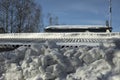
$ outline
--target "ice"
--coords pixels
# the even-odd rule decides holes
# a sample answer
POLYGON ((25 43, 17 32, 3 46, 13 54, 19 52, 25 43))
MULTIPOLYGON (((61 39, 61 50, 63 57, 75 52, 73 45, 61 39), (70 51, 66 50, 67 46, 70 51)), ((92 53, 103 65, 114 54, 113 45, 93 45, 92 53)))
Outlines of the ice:
POLYGON ((120 80, 120 49, 119 40, 114 40, 110 43, 113 45, 114 43, 114 46, 106 46, 104 45, 96 47, 84 46, 79 47, 75 48, 68 47, 62 48, 58 47, 53 41, 46 41, 45 43, 41 44, 35 44, 30 47, 28 47, 22 46, 12 51, 1 52, 0 55, 0 80, 120 80))

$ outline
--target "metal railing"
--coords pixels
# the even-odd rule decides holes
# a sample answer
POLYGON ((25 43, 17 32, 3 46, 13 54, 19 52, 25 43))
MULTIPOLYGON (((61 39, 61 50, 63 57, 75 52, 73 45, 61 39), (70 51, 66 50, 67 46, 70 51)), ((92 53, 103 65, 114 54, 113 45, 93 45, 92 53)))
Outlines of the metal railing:
POLYGON ((73 38, 120 38, 120 33, 119 32, 109 33, 93 33, 87 32, 89 33, 10 33, 0 34, 0 39, 65 39, 68 38, 66 39, 73 38))

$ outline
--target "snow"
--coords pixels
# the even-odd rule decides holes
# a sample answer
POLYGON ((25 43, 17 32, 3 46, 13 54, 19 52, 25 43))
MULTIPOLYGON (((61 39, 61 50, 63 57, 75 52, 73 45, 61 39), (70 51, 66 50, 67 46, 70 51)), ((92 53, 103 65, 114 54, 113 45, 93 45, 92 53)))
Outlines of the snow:
POLYGON ((55 29, 53 28, 57 29, 55 28, 60 29, 75 29, 73 28, 80 29, 78 28, 82 29, 86 29, 91 28, 91 29, 102 28, 107 28, 107 26, 103 25, 59 25, 55 26, 57 25, 51 25, 53 26, 49 26, 44 29, 48 29, 50 28, 55 29))
POLYGON ((1 52, 0 55, 0 80, 120 80, 120 49, 119 40, 116 39, 114 42, 114 40, 110 43, 113 45, 114 43, 114 46, 109 46, 106 47, 105 45, 97 46, 83 46, 75 48, 73 47, 67 47, 61 48, 56 45, 55 42, 51 41, 49 42, 47 41, 43 44, 35 44, 30 47, 28 47, 22 46, 12 51, 6 52, 1 52))
POLYGON ((87 32, 84 33, 80 32, 66 33, 56 33, 58 34, 54 33, 49 33, 45 32, 47 33, 10 33, 0 34, 0 40, 8 40, 9 38, 9 41, 24 41, 29 40, 27 41, 31 40, 30 41, 38 39, 40 40, 41 39, 45 40, 48 39, 46 40, 57 39, 75 39, 82 38, 85 39, 83 38, 95 39, 93 38, 100 39, 105 39, 116 38, 120 38, 120 33, 119 32, 105 33, 90 33, 92 32, 85 33, 87 32))

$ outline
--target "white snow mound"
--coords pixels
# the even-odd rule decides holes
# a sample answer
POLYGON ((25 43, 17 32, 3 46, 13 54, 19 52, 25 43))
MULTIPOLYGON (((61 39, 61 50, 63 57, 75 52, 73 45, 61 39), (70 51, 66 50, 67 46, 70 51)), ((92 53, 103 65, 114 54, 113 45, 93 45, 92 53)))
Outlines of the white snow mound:
POLYGON ((51 42, 46 42, 45 44, 41 45, 33 45, 30 47, 25 47, 23 46, 13 51, 5 52, 1 52, 0 55, 0 80, 120 80, 120 49, 118 44, 114 41, 115 46, 111 46, 107 47, 104 46, 96 47, 83 46, 76 48, 61 48, 55 45, 55 43, 51 42))

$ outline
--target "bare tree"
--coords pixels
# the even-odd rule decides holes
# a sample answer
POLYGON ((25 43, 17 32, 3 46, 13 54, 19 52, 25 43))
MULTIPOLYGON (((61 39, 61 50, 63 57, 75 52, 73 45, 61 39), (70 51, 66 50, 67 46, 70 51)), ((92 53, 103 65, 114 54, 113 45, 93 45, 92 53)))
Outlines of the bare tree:
POLYGON ((41 9, 41 7, 37 5, 36 4, 34 1, 35 0, 0 0, 0 26, 4 27, 5 31, 8 32, 39 32, 40 28, 38 28, 42 26, 41 24, 40 26, 42 20, 41 9))
POLYGON ((10 4, 10 0, 5 0, 7 1, 2 0, 0 1, 0 10, 1 16, 0 14, 1 22, 2 26, 6 27, 4 28, 7 32, 8 31, 9 19, 8 20, 9 16, 9 10, 10 4), (1 2, 2 1, 2 4, 1 2))
POLYGON ((59 21, 57 20, 59 20, 58 16, 54 16, 50 13, 48 13, 48 24, 51 25, 59 25, 59 21))

